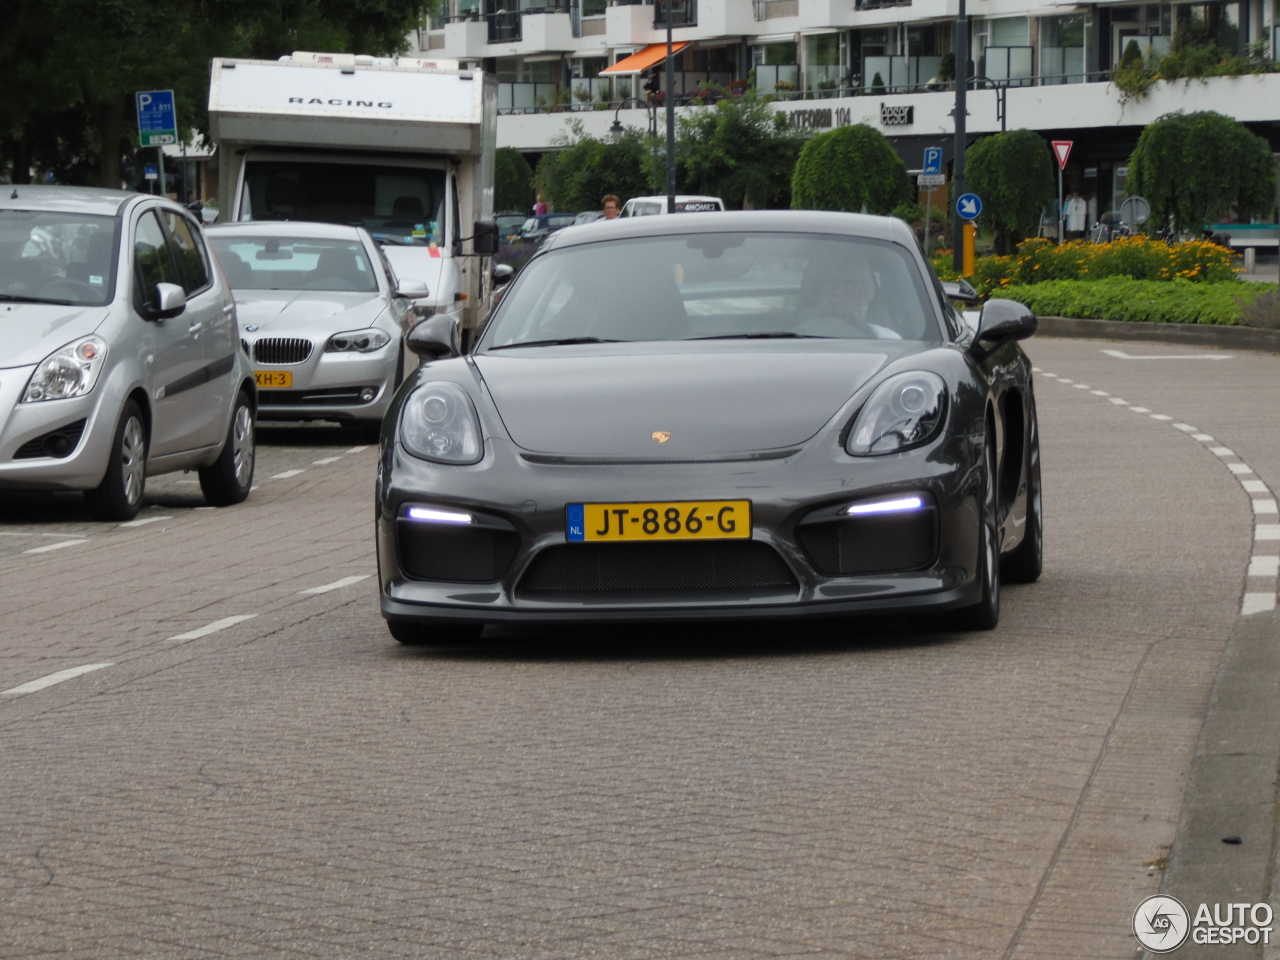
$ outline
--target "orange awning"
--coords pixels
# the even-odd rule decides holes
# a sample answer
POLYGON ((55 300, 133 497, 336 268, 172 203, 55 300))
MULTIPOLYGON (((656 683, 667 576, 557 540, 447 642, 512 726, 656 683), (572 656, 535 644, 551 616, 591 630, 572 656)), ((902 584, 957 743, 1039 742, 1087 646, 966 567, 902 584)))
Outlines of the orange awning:
MULTIPOLYGON (((600 71, 600 75, 634 74, 639 73, 664 61, 666 57, 667 48, 665 43, 652 44, 637 52, 600 71)), ((678 53, 689 45, 690 41, 683 41, 672 44, 672 53, 678 53)))

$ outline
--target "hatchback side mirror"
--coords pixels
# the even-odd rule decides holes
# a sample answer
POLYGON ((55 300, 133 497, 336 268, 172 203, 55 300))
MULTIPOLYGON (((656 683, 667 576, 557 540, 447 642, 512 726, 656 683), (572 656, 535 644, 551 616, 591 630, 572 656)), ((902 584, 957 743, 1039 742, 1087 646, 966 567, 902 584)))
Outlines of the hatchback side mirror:
POLYGON ((941 282, 945 294, 950 300, 962 302, 968 304, 977 302, 980 298, 978 294, 968 281, 963 278, 955 282, 941 282))
POLYGON ((497 252, 499 245, 499 234, 497 226, 493 221, 475 221, 473 229, 473 254, 480 256, 492 256, 497 252))
POLYGON ((154 289, 151 305, 150 319, 166 319, 178 316, 185 310, 186 300, 185 292, 182 287, 175 284, 165 283, 158 283, 154 289))
POLYGON ((412 299, 420 298, 428 296, 428 288, 426 283, 421 280, 409 279, 411 280, 399 280, 396 292, 396 296, 412 299))
POLYGON ((509 264, 501 264, 494 266, 492 274, 493 284, 495 287, 502 286, 510 282, 513 278, 515 274, 515 269, 509 264))
POLYGON ((413 328, 406 339, 406 346, 414 354, 427 359, 440 359, 457 356, 461 353, 458 325, 454 317, 448 314, 442 314, 427 318, 413 328))
POLYGON ((1030 309, 1021 303, 1011 300, 1000 298, 988 300, 981 311, 973 349, 980 356, 987 356, 1005 343, 1028 338, 1036 332, 1038 321, 1030 309))

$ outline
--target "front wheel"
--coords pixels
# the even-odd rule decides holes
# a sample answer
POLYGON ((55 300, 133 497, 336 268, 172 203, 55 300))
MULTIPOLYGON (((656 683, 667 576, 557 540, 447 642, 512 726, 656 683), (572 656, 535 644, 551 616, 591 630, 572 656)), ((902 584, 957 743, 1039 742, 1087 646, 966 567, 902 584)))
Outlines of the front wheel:
POLYGON ((414 622, 398 621, 387 621, 388 629, 394 639, 403 644, 413 646, 436 645, 444 646, 478 639, 483 629, 483 624, 426 625, 414 622))
POLYGON ((199 471, 199 482, 207 502, 214 506, 228 506, 243 502, 248 496, 252 485, 256 456, 255 426, 253 410, 248 397, 242 390, 237 396, 223 450, 214 464, 199 471))
POLYGON ((978 576, 981 582, 981 598, 978 603, 956 612, 956 625, 963 629, 976 630, 992 630, 999 622, 1001 585, 997 517, 997 485, 998 481, 995 448, 989 432, 984 448, 982 515, 979 532, 979 549, 978 576))
POLYGON ((1032 583, 1041 576, 1043 565, 1043 505, 1042 501, 1040 451, 1035 407, 1032 403, 1027 449, 1027 514, 1026 529, 1023 540, 1018 547, 1004 557, 1001 563, 1001 576, 1004 581, 1012 583, 1032 583))
POLYGON ((106 472, 99 486, 85 493, 86 504, 93 518, 100 521, 128 521, 136 517, 140 508, 146 479, 147 433, 141 409, 135 400, 130 399, 124 405, 117 425, 106 472))

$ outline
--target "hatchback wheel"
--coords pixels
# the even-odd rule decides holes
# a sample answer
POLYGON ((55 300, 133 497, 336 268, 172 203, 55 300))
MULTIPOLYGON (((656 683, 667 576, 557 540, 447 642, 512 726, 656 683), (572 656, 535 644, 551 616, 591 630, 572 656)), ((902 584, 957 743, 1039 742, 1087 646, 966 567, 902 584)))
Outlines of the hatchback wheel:
POLYGON ((254 415, 248 396, 241 391, 237 397, 223 450, 214 464, 199 471, 199 481, 207 502, 214 506, 227 506, 243 502, 249 494, 252 484, 256 455, 254 415))
POLYGON ((98 487, 85 493, 86 504, 94 519, 102 521, 127 521, 136 517, 141 505, 146 480, 147 434, 144 418, 137 402, 131 399, 124 404, 117 426, 106 471, 98 487))

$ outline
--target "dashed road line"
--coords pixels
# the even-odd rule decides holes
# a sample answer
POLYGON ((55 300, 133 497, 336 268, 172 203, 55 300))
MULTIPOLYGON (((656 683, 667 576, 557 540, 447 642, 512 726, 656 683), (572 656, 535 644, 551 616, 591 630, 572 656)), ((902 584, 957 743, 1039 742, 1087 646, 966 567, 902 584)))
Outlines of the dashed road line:
MULTIPOLYGON (((1225 465, 1249 497, 1255 518, 1253 539, 1255 548, 1246 573, 1247 588, 1242 596, 1240 611, 1242 616, 1273 610, 1277 604, 1277 582, 1280 578, 1280 556, 1275 552, 1280 544, 1280 523, 1266 522, 1280 514, 1274 494, 1264 482, 1254 477, 1254 472, 1248 464, 1240 462, 1232 449, 1218 444, 1214 437, 1187 423, 1174 421, 1172 417, 1109 395, 1106 391, 1089 390, 1092 395, 1106 398, 1112 403, 1171 426, 1203 445, 1225 465)), ((1181 359, 1185 355, 1165 356, 1129 356, 1121 351, 1103 350, 1105 354, 1124 359, 1181 359)), ((1083 386, 1034 366, 1033 372, 1062 383, 1083 386)), ((1230 359, 1219 354, 1212 359, 1230 359)))
POLYGON ((330 464, 342 459, 342 455, 337 455, 313 461, 311 465, 317 466, 330 464))
POLYGON ((54 673, 5 690, 0 691, 0 696, 17 696, 35 692, 88 673, 114 665, 111 663, 96 663, 66 669, 54 673))
POLYGON ((306 471, 303 469, 292 469, 294 470, 289 470, 276 474, 268 479, 286 479, 300 474, 306 471))
POLYGON ((359 575, 346 577, 328 584, 310 588, 299 591, 299 595, 312 595, 325 593, 352 585, 368 579, 370 575, 359 575))
POLYGON ((22 552, 25 554, 41 554, 86 543, 88 539, 71 539, 39 547, 28 549, 22 552))
POLYGON ((1124 351, 1113 349, 1102 349, 1102 353, 1117 359, 1130 360, 1179 360, 1192 359, 1225 360, 1233 359, 1231 355, 1217 354, 1187 354, 1165 355, 1131 355, 1124 351))
POLYGON ((354 454, 362 452, 371 448, 371 445, 363 445, 359 446, 355 446, 343 452, 347 454, 354 454))
POLYGON ((227 617, 190 631, 167 638, 166 642, 184 642, 199 639, 255 617, 257 614, 247 614, 227 617))
POLYGON ((122 528, 134 528, 143 526, 155 522, 175 519, 171 516, 151 516, 120 523, 118 526, 122 528))

